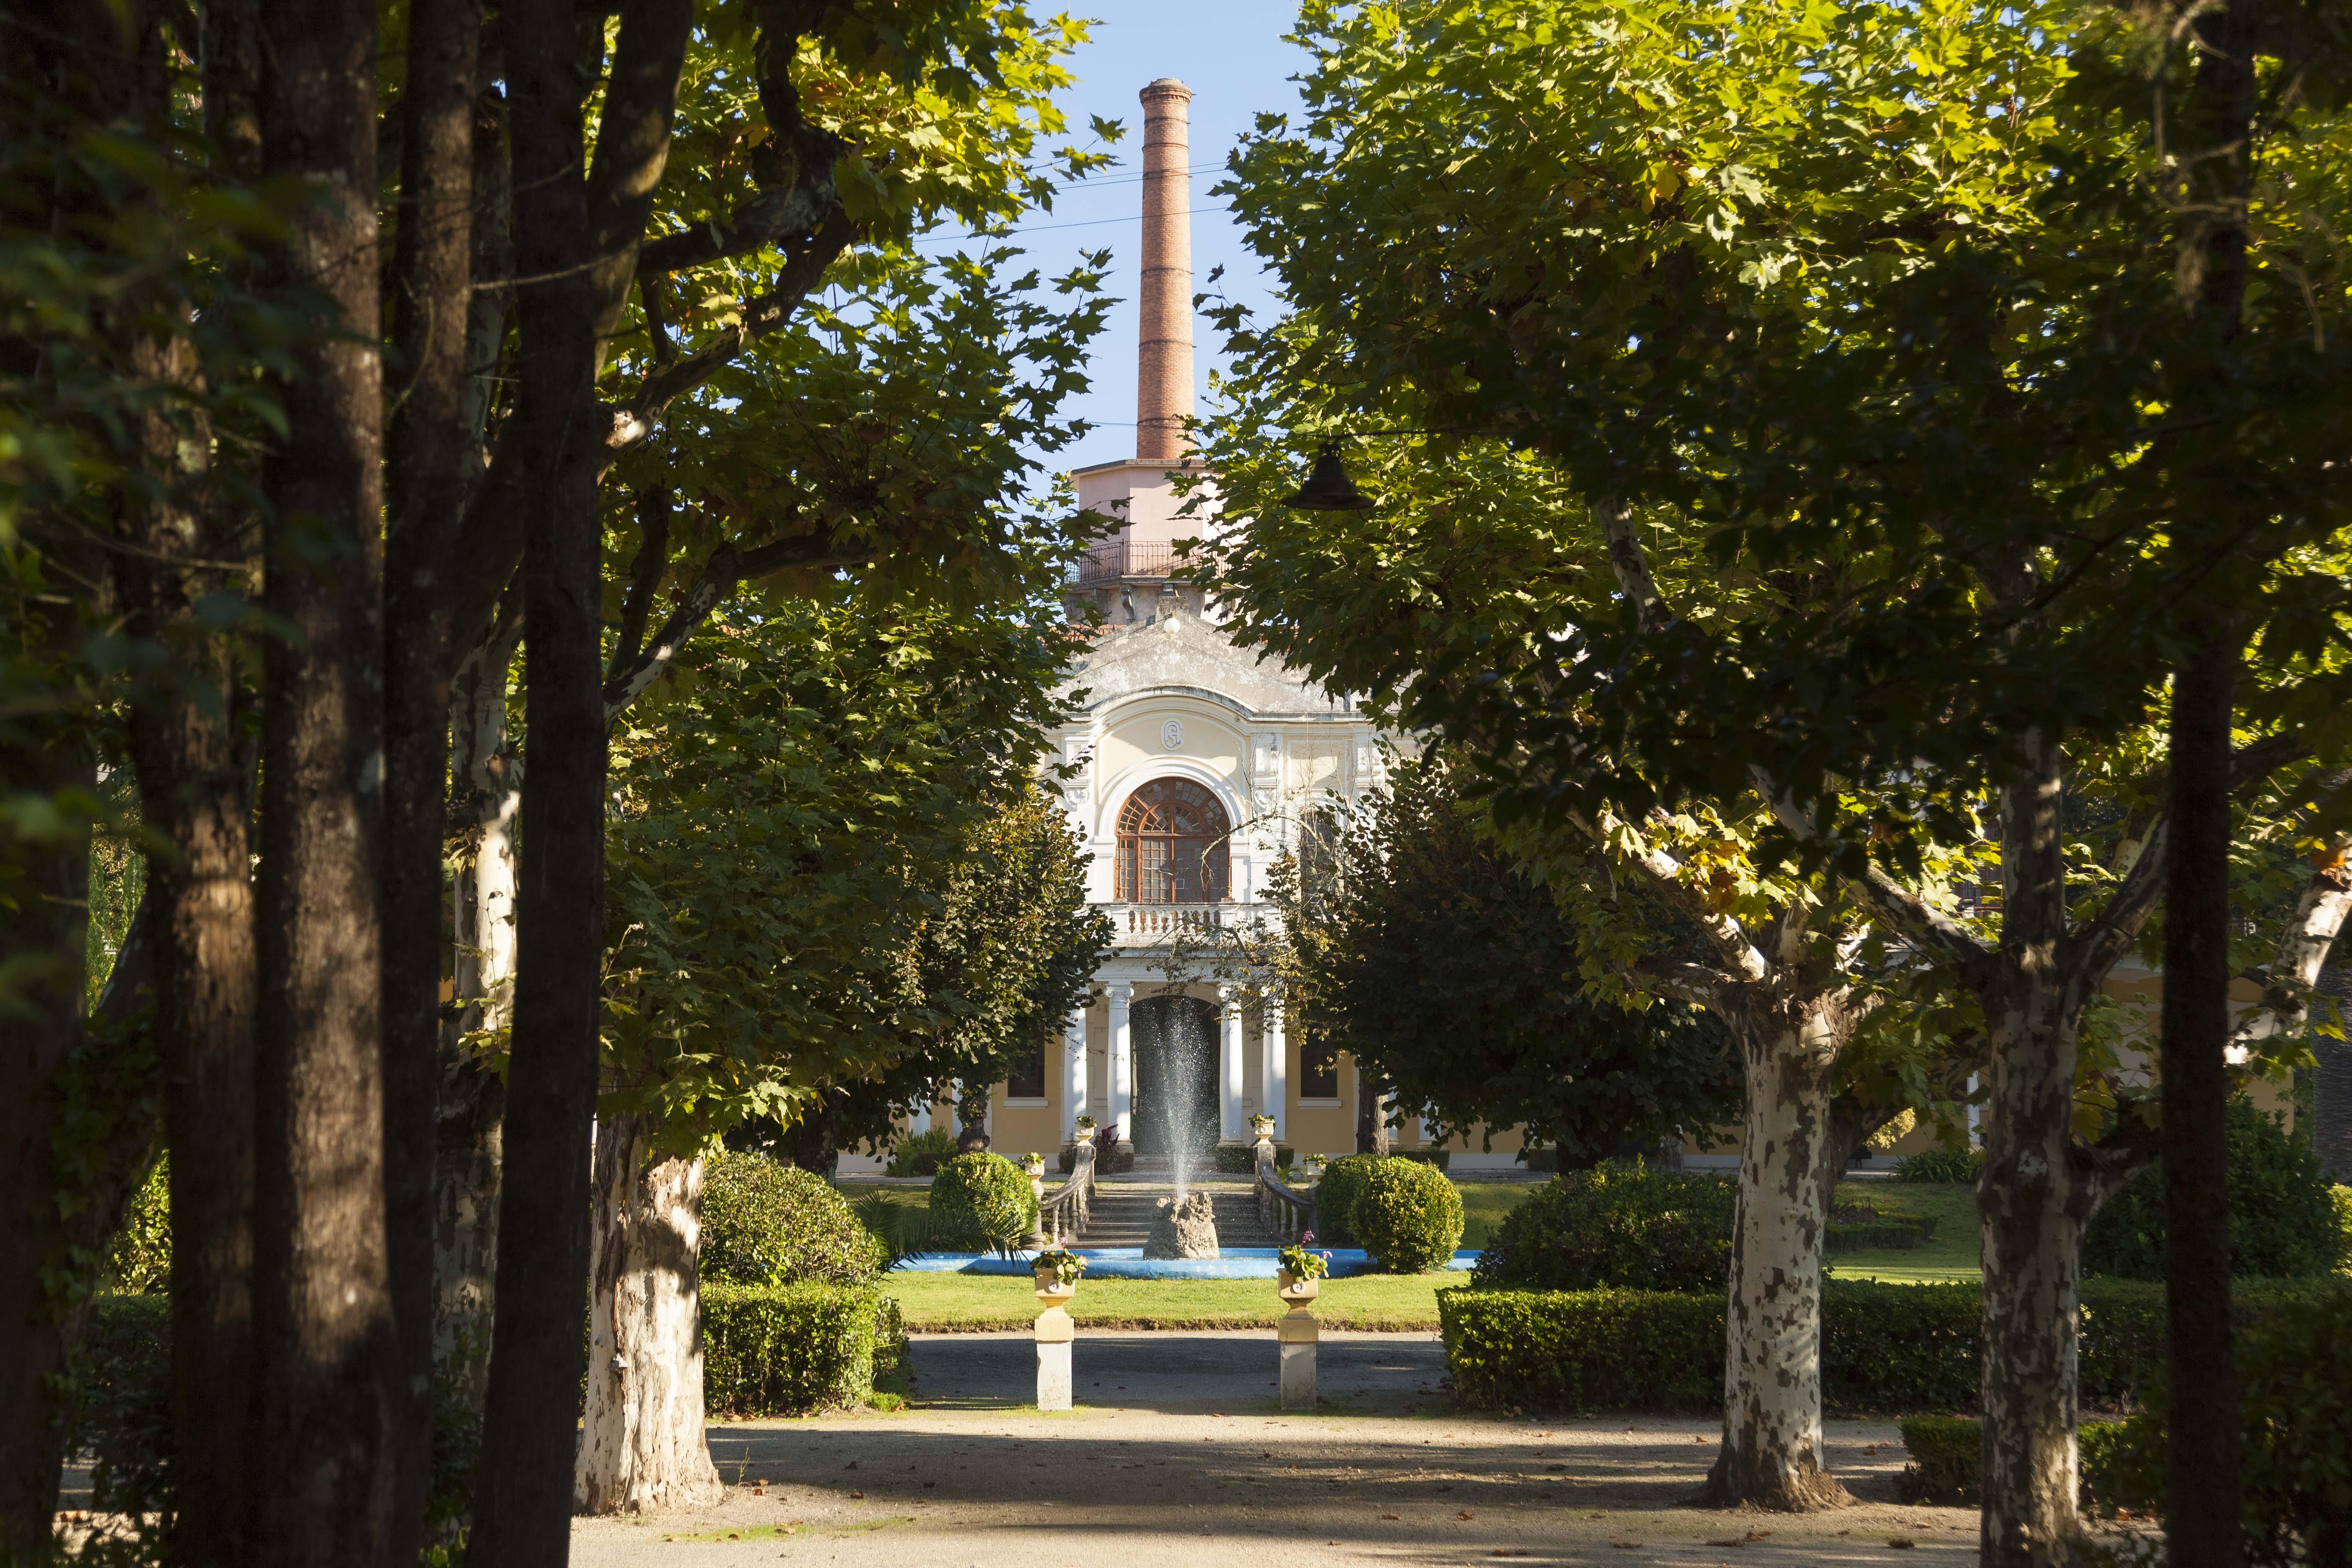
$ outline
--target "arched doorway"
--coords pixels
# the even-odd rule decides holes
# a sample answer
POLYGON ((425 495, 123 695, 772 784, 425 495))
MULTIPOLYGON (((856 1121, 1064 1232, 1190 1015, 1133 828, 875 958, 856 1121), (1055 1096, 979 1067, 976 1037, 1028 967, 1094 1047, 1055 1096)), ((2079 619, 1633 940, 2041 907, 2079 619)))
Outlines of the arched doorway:
POLYGON ((1131 1143, 1139 1155, 1168 1155, 1181 1145, 1199 1156, 1217 1144, 1222 1129, 1218 1084, 1219 1053, 1217 1008, 1207 1001, 1180 994, 1137 998, 1131 1009, 1134 1089, 1131 1115, 1131 1143))
POLYGON ((1160 904, 1208 903, 1224 900, 1228 893, 1231 824, 1216 795, 1202 785, 1183 778, 1163 777, 1149 782, 1135 791, 1122 807, 1117 824, 1116 898, 1124 901, 1160 904))

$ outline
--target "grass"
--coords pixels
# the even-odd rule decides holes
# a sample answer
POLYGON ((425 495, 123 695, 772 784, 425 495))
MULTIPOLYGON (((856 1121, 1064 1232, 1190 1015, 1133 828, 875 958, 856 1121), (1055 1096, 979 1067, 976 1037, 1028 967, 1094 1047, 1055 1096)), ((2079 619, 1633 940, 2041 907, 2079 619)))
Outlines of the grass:
POLYGON ((1504 1217, 1540 1184, 1533 1183, 1485 1182, 1455 1184, 1463 1201, 1465 1226, 1460 1247, 1469 1249, 1482 1249, 1504 1217))
MULTIPOLYGON (((1074 1320, 1095 1328, 1162 1330, 1272 1327, 1285 1310, 1270 1279, 1150 1280, 1103 1279, 1082 1282, 1069 1310, 1074 1320)), ((1014 1277, 901 1273, 887 1276, 882 1287, 898 1301, 908 1331, 959 1331, 1024 1328, 1034 1321, 1038 1309, 1030 1280, 1014 1277)), ((1316 1304, 1316 1315, 1326 1329, 1396 1331, 1437 1329, 1436 1289, 1468 1284, 1467 1274, 1437 1272, 1418 1276, 1361 1276, 1326 1282, 1316 1304)))
POLYGON ((1981 1276, 1979 1223, 1973 1186, 1966 1184, 1847 1183, 1837 1186, 1833 1201, 1838 1204, 1870 1204, 1883 1214, 1933 1215, 1938 1221, 1935 1237, 1916 1249, 1836 1252, 1830 1257, 1832 1273, 1838 1278, 1906 1283, 1943 1283, 1978 1280, 1981 1276))

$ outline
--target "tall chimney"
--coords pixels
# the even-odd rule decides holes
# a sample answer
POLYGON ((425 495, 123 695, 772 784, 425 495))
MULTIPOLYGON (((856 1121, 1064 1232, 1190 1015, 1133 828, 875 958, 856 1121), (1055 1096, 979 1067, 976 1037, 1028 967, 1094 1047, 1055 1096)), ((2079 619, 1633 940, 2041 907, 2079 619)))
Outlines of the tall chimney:
POLYGON ((1140 91, 1145 121, 1137 458, 1145 460, 1181 461, 1189 447, 1184 426, 1194 409, 1192 280, 1190 251, 1188 110, 1192 91, 1174 79, 1158 79, 1140 91))

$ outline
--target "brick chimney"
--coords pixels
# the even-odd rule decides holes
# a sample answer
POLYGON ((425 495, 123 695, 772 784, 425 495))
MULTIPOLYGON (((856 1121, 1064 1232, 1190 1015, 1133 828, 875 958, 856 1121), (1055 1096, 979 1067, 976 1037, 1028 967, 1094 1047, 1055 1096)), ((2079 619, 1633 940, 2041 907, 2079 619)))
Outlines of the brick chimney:
POLYGON ((1193 411, 1192 317, 1189 213, 1188 88, 1174 79, 1159 79, 1139 94, 1145 115, 1137 458, 1149 461, 1180 461, 1190 448, 1183 427, 1193 411))

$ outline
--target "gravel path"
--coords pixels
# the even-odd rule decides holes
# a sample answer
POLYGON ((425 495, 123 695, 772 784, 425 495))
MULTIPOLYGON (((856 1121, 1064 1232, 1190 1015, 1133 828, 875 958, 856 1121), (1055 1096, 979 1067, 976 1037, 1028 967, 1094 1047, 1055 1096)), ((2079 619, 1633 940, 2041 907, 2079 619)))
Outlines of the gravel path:
POLYGON ((715 1425, 710 1446, 731 1489, 720 1505, 696 1514, 577 1522, 572 1561, 583 1568, 721 1568, 781 1562, 870 1568, 1024 1568, 1073 1562, 1089 1568, 1276 1563, 1582 1563, 1689 1568, 1757 1564, 1974 1564, 1974 1511, 1897 1504, 1892 1485, 1905 1460, 1893 1423, 1837 1421, 1827 1431, 1831 1461, 1860 1501, 1855 1508, 1812 1516, 1734 1514, 1684 1507, 1712 1459, 1716 1424, 1678 1417, 1536 1422, 1463 1417, 1438 1392, 1443 1353, 1433 1335, 1327 1335, 1320 1352, 1324 1410, 1287 1416, 1274 1408, 1275 1342, 1258 1333, 1083 1334, 1075 1348, 1079 1411, 1046 1417, 1024 1407, 1034 1394, 1034 1351, 1026 1335, 925 1335, 916 1340, 917 1402, 906 1413, 715 1425))

